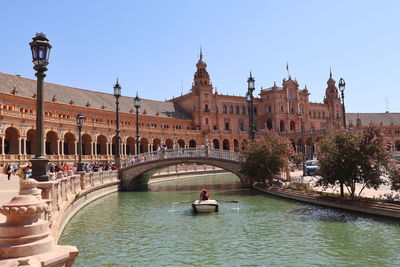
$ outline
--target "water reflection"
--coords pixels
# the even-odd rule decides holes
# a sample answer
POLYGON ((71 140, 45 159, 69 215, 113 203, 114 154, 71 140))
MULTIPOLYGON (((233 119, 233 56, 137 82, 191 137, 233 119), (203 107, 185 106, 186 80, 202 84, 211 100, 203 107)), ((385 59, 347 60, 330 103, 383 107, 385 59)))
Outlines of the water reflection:
POLYGON ((243 265, 268 266, 389 266, 400 265, 397 247, 400 235, 399 225, 390 220, 372 218, 326 208, 273 198, 248 190, 213 191, 211 195, 222 202, 218 213, 193 215, 190 203, 172 206, 173 202, 194 200, 198 195, 198 191, 180 192, 128 192, 113 194, 88 205, 77 214, 68 225, 61 239, 61 244, 70 244, 78 246, 80 253, 76 266, 176 266, 205 264, 213 266, 239 266, 243 265), (239 200, 239 205, 223 203, 224 200, 239 200), (231 209, 239 206, 239 210, 231 209))

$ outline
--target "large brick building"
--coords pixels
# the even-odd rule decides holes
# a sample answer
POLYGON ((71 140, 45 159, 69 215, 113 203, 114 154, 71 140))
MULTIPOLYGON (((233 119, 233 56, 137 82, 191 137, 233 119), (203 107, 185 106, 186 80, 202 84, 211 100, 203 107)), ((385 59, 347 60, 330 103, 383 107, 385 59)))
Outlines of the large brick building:
MULTIPOLYGON (((201 53, 190 93, 163 102, 143 99, 139 119, 141 140, 140 141, 141 152, 153 151, 162 142, 168 147, 194 147, 208 143, 216 148, 231 150, 240 149, 248 140, 249 121, 248 106, 245 97, 218 94, 214 89, 201 53)), ((78 136, 75 118, 78 113, 84 113, 85 123, 83 127, 83 159, 89 161, 112 160, 116 142, 115 133, 115 100, 114 95, 48 83, 45 83, 45 151, 51 161, 77 161, 77 142, 78 136)), ((306 154, 310 157, 315 150, 318 140, 325 130, 342 127, 343 123, 342 106, 335 83, 330 73, 323 102, 319 103, 310 102, 308 88, 299 88, 299 84, 290 77, 284 79, 281 86, 274 85, 259 92, 259 96, 254 98, 254 110, 257 130, 266 129, 274 130, 291 139, 294 150, 298 150, 305 143, 306 154)), ((31 159, 35 146, 35 133, 36 81, 15 75, 0 73, 0 165, 4 166, 7 162, 24 161, 31 159)), ((362 114, 351 113, 346 115, 348 128, 361 128, 372 124, 383 126, 387 145, 392 151, 400 151, 400 113, 386 113, 362 114)), ((132 97, 120 97, 121 125, 121 151, 123 157, 135 153, 135 110, 132 97)))

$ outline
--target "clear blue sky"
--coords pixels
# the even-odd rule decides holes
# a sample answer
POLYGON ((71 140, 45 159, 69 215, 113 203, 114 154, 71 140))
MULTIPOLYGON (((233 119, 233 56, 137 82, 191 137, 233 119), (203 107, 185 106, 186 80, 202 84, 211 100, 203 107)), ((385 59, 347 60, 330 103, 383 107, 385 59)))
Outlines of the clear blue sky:
POLYGON ((183 83, 183 93, 188 92, 191 86, 200 46, 202 46, 205 60, 214 85, 221 93, 233 95, 244 95, 250 68, 255 76, 257 88, 271 86, 275 80, 279 85, 287 74, 285 68, 288 61, 292 77, 297 79, 302 88, 306 84, 311 94, 310 101, 322 102, 330 67, 337 82, 341 76, 346 80, 346 107, 348 112, 386 112, 385 97, 389 97, 389 111, 400 112, 400 86, 398 82, 400 75, 400 1, 360 1, 351 0, 337 1, 266 1, 203 0, 199 1, 179 0, 113 1, 80 1, 76 0, 60 1, 38 1, 4 0, 0 4, 1 15, 0 72, 19 74, 24 77, 34 78, 29 43, 36 32, 45 32, 53 47, 46 81, 75 87, 112 93, 112 88, 117 76, 122 86, 123 95, 134 96, 137 90, 142 98, 163 100, 179 95, 183 83))

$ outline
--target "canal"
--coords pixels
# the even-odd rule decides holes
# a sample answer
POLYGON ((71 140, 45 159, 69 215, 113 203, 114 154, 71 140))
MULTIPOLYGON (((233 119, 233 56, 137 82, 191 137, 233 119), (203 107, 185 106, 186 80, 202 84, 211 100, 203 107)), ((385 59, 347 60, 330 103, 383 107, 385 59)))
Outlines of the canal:
POLYGON ((239 204, 221 203, 219 213, 193 215, 189 203, 171 206, 172 202, 193 200, 198 197, 199 191, 137 192, 124 192, 111 194, 88 205, 75 215, 67 226, 60 240, 61 244, 77 246, 80 252, 75 266, 188 266, 192 265, 221 266, 400 266, 400 258, 398 247, 400 236, 400 223, 393 220, 360 215, 267 196, 249 189, 211 191, 212 197, 221 201, 238 200, 239 204))

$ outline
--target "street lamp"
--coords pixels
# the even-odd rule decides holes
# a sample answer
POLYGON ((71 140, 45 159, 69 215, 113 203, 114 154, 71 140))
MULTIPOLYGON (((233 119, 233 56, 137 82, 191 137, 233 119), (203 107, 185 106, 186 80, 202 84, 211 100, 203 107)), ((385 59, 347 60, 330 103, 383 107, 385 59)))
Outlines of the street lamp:
POLYGON ((339 83, 339 89, 341 93, 342 103, 343 120, 343 124, 345 130, 346 128, 346 122, 345 109, 344 94, 345 86, 345 82, 343 78, 340 78, 339 83))
POLYGON ((255 81, 250 71, 250 76, 247 81, 248 85, 248 90, 246 94, 246 101, 248 102, 249 110, 249 138, 252 140, 256 139, 255 138, 255 131, 256 133, 254 122, 254 117, 253 98, 253 93, 255 89, 255 81))
POLYGON ((78 153, 79 159, 78 157, 77 171, 80 172, 85 171, 83 170, 82 153, 82 135, 81 133, 84 121, 84 116, 80 112, 76 117, 76 121, 78 128, 79 143, 78 148, 78 153))
POLYGON ((141 100, 138 96, 138 93, 137 93, 135 98, 134 99, 134 105, 136 109, 136 154, 139 154, 140 152, 140 145, 139 137, 140 139, 139 132, 139 109, 141 106, 141 100))
MULTIPOLYGON (((304 122, 302 117, 301 120, 301 128, 302 144, 302 149, 301 149, 303 161, 303 176, 306 176, 306 167, 305 163, 306 161, 306 157, 305 153, 306 153, 304 137, 304 122)), ((301 118, 303 115, 304 114, 301 114, 301 118)))
POLYGON ((37 33, 32 42, 29 43, 31 48, 32 56, 32 61, 34 65, 33 69, 36 71, 35 75, 37 78, 37 87, 36 118, 36 142, 35 157, 29 161, 32 163, 32 177, 38 181, 49 181, 49 177, 47 174, 47 170, 48 160, 44 154, 44 111, 43 88, 43 81, 46 76, 45 71, 48 71, 47 67, 49 60, 50 51, 52 47, 49 42, 45 34, 41 33, 37 33))
POLYGON ((118 78, 114 87, 114 95, 116 99, 116 138, 115 157, 115 163, 117 168, 121 167, 120 166, 120 144, 121 140, 120 136, 119 119, 119 99, 121 95, 121 88, 118 82, 118 78))

